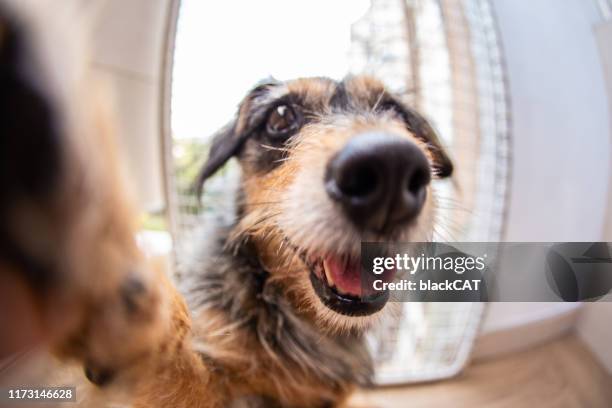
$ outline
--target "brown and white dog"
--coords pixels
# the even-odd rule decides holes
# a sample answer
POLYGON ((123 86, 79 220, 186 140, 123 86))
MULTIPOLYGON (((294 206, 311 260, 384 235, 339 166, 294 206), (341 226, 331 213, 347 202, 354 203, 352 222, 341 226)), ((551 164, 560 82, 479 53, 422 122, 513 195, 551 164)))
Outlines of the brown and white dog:
POLYGON ((134 407, 221 407, 232 406, 324 407, 341 405, 356 386, 369 384, 373 368, 362 337, 387 304, 387 293, 365 294, 360 285, 359 249, 362 241, 430 241, 436 207, 431 178, 450 176, 453 166, 428 122, 372 77, 354 76, 339 82, 322 77, 283 82, 267 81, 252 89, 240 104, 236 118, 214 137, 210 153, 197 182, 200 186, 234 156, 243 169, 233 224, 205 226, 188 257, 179 256, 180 295, 175 286, 140 253, 134 239, 134 218, 113 151, 112 121, 84 73, 75 76, 68 87, 46 79, 50 71, 28 25, 5 10, 0 12, 0 188, 0 236, 1 320, 17 329, 0 339, 0 352, 7 353, 24 344, 43 341, 60 358, 83 365, 86 377, 100 390, 125 390, 134 407))

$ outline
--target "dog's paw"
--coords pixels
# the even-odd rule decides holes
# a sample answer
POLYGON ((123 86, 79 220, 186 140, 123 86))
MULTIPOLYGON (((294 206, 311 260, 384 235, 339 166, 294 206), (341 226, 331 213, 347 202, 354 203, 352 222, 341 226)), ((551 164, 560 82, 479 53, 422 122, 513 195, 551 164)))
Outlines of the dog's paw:
POLYGON ((67 38, 60 38, 61 50, 51 56, 44 36, 54 35, 52 28, 55 18, 39 21, 18 7, 21 2, 9 2, 16 6, 10 10, 0 3, 0 190, 0 325, 14 329, 0 335, 0 357, 42 342, 62 357, 80 360, 89 378, 100 385, 110 382, 118 374, 153 352, 167 333, 169 318, 164 271, 149 264, 137 246, 136 239, 135 215, 124 187, 114 144, 113 122, 106 99, 101 97, 92 74, 81 66, 85 59, 72 60, 60 53, 72 44, 67 38), (56 72, 62 72, 61 83, 57 82, 56 72))
POLYGON ((171 312, 173 307, 162 270, 151 268, 137 272, 131 271, 119 279, 117 285, 102 295, 92 287, 90 295, 94 297, 80 306, 85 311, 79 323, 63 341, 59 342, 54 349, 55 353, 62 358, 82 361, 84 374, 89 381, 98 386, 106 386, 119 380, 128 381, 137 377, 139 372, 150 368, 149 364, 152 358, 159 358, 161 350, 169 340, 177 335, 171 330, 172 318, 171 312))
POLYGON ((33 43, 33 36, 24 19, 16 17, 15 10, 7 10, 4 2, 0 8, 0 132, 0 241, 0 296, 1 300, 0 319, 2 326, 15 329, 4 333, 0 342, 0 356, 53 337, 70 327, 74 322, 71 301, 65 294, 63 288, 70 285, 70 273, 64 268, 66 235, 71 225, 70 201, 61 194, 66 167, 65 138, 60 128, 62 107, 54 107, 50 91, 40 79, 45 77, 45 68, 37 63, 39 59, 33 43))

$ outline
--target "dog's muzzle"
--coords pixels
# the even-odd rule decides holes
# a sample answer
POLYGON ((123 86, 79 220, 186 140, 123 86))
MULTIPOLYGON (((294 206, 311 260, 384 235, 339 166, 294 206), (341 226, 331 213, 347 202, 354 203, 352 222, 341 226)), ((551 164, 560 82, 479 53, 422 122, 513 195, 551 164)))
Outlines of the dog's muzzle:
MULTIPOLYGON (((383 237, 414 221, 420 213, 426 200, 427 187, 431 180, 430 166, 425 155, 417 145, 408 139, 392 134, 369 132, 354 137, 328 163, 324 183, 329 197, 338 204, 344 214, 359 230, 371 232, 383 237)), ((372 314, 382 309, 388 300, 389 292, 375 292, 363 284, 359 259, 350 256, 332 255, 311 261, 312 269, 311 279, 315 292, 326 306, 342 315, 361 316, 372 314)), ((393 270, 380 277, 384 281, 391 281, 395 275, 393 270)))

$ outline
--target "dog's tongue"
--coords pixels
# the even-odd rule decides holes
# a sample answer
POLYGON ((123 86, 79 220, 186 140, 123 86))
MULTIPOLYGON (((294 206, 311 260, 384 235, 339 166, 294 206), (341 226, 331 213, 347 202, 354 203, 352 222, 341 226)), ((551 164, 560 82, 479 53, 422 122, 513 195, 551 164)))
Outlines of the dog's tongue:
POLYGON ((342 258, 329 256, 324 259, 323 267, 325 276, 328 284, 336 289, 338 293, 358 297, 363 297, 371 295, 377 292, 372 285, 374 279, 379 279, 385 282, 389 282, 393 281, 395 274, 395 270, 389 270, 381 275, 376 275, 364 276, 362 281, 361 270, 361 266, 359 260, 347 260, 342 258))
POLYGON ((324 268, 326 277, 329 285, 334 286, 340 293, 360 297, 362 292, 360 275, 361 271, 360 263, 357 261, 349 261, 336 257, 326 257, 324 261, 324 268))

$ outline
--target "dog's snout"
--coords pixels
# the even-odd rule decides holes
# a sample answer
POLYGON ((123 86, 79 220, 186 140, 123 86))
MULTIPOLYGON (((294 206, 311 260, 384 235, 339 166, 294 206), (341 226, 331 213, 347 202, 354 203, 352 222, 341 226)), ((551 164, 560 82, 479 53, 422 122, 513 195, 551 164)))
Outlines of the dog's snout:
POLYGON ((431 178, 428 161, 421 149, 410 140, 392 134, 369 132, 354 137, 347 144, 328 164, 325 177, 325 186, 329 196, 340 204, 348 217, 360 228, 382 233, 412 220, 418 215, 424 204, 426 197, 426 188, 431 178))

